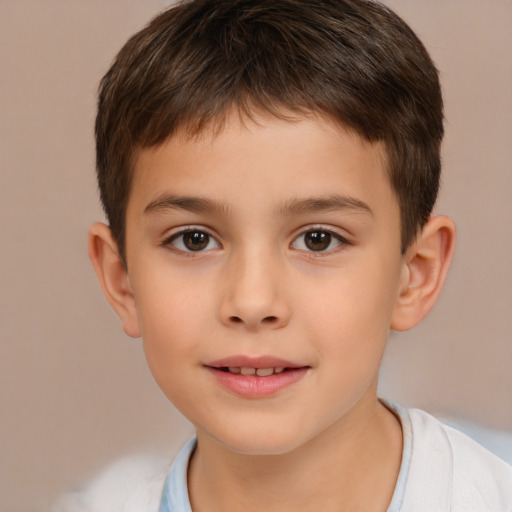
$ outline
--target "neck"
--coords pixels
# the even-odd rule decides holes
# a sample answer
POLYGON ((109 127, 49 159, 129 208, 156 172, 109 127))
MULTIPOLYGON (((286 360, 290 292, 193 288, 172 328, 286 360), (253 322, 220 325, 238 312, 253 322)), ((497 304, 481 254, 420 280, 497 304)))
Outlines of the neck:
POLYGON ((307 511, 318 509, 321 501, 321 510, 327 512, 385 511, 391 500, 400 465, 402 448, 402 437, 400 425, 394 415, 375 399, 372 406, 364 405, 310 441, 290 452, 278 455, 247 455, 234 452, 223 446, 204 433, 198 432, 198 446, 189 468, 189 494, 194 512, 210 512, 216 510, 226 510, 227 503, 231 512, 264 510, 268 512, 307 511))

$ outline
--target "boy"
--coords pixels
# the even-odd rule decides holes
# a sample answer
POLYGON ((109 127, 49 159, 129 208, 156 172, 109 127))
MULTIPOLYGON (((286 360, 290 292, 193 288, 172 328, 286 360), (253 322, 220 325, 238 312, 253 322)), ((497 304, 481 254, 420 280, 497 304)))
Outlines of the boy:
POLYGON ((198 436, 183 449, 146 510, 207 512, 212 511, 512 511, 512 469, 478 445, 419 410, 410 411, 377 399, 377 376, 389 329, 410 330, 428 313, 439 295, 454 250, 455 230, 451 219, 431 216, 438 189, 443 128, 442 101, 436 69, 421 43, 400 18, 378 3, 359 0, 196 0, 173 7, 128 41, 102 82, 96 127, 98 181, 109 225, 95 224, 90 230, 89 253, 108 301, 121 317, 126 334, 142 338, 149 368, 164 393, 195 426, 198 436))

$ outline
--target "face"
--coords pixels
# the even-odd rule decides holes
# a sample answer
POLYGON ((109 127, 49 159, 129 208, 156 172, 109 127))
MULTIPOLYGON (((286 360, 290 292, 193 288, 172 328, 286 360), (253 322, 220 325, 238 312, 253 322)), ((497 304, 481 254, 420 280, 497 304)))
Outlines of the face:
POLYGON ((243 126, 233 117, 220 134, 205 133, 195 140, 177 135, 157 148, 143 149, 138 158, 127 213, 127 259, 129 286, 133 294, 138 325, 151 372, 165 394, 197 428, 198 434, 240 453, 285 453, 324 435, 341 430, 375 406, 377 375, 399 291, 403 262, 400 252, 399 208, 385 171, 382 148, 322 119, 306 118, 292 122, 265 117, 243 126))

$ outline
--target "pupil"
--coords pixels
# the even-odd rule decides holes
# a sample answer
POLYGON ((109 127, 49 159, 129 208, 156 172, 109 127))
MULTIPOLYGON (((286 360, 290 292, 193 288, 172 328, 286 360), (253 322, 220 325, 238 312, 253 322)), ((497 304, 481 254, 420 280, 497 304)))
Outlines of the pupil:
POLYGON ((324 250, 328 248, 331 242, 331 234, 323 231, 314 231, 306 233, 305 238, 305 243, 308 248, 313 251, 320 251, 324 250))
POLYGON ((183 240, 184 244, 189 250, 194 251, 198 251, 206 248, 209 242, 209 234, 202 232, 195 231, 191 232, 187 232, 183 234, 183 240))

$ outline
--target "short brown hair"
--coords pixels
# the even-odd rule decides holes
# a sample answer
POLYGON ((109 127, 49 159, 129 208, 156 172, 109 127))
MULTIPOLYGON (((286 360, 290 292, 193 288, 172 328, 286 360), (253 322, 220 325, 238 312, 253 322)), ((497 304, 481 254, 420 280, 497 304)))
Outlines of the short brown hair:
POLYGON ((284 111, 300 114, 315 113, 324 114, 349 127, 369 141, 382 141, 386 151, 388 172, 401 209, 402 252, 406 249, 429 218, 438 193, 440 169, 440 145, 443 135, 443 105, 437 70, 421 42, 404 21, 381 3, 364 0, 194 0, 182 2, 159 15, 125 44, 101 82, 96 123, 97 171, 102 202, 123 262, 125 255, 125 219, 136 154, 141 148, 159 145, 183 127, 192 135, 213 124, 221 125, 228 112, 235 108, 244 118, 257 108, 281 118, 284 111))

